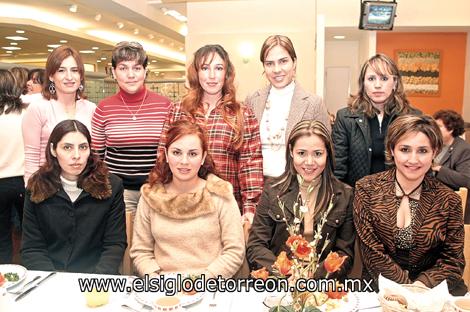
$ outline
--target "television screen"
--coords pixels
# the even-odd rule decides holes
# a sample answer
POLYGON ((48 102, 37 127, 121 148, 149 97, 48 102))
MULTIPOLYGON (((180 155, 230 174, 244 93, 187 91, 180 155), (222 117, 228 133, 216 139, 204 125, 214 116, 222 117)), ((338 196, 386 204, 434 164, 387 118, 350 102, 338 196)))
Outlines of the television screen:
POLYGON ((364 1, 361 5, 361 12, 359 29, 376 30, 389 30, 393 29, 393 24, 396 11, 396 2, 370 1, 364 1))

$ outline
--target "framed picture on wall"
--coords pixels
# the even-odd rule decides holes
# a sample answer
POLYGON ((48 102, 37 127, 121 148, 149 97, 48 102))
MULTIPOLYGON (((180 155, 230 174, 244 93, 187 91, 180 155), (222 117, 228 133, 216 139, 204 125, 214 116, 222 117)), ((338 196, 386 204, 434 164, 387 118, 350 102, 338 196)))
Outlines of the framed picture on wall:
POLYGON ((402 78, 406 94, 412 96, 439 96, 440 92, 440 69, 442 53, 437 50, 430 51, 408 50, 399 50, 395 52, 395 59, 402 78))

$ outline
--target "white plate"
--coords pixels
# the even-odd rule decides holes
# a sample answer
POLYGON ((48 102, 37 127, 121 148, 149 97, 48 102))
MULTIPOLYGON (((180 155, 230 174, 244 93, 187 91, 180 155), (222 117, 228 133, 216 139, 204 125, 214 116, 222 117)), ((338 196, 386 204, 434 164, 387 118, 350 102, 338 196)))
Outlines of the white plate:
MULTIPOLYGON (((162 292, 135 292, 135 297, 137 301, 143 304, 153 307, 156 300, 161 297, 166 295, 162 292)), ((203 292, 199 292, 193 295, 188 295, 180 293, 176 295, 180 300, 182 308, 193 304, 199 301, 203 298, 204 294, 203 292)))
POLYGON ((9 289, 13 287, 22 282, 25 278, 27 273, 27 269, 24 267, 20 265, 12 264, 1 264, 0 267, 0 274, 1 272, 3 276, 7 273, 14 273, 18 274, 19 278, 19 280, 15 282, 10 282, 6 281, 6 283, 1 287, 6 287, 4 288, 9 289))
MULTIPOLYGON (((347 301, 342 299, 329 299, 326 303, 321 306, 317 307, 322 312, 328 311, 341 312, 354 312, 358 310, 359 306, 359 298, 357 294, 353 293, 348 293, 347 297, 347 301), (331 308, 334 304, 335 308, 331 308)), ((266 297, 263 303, 269 308, 278 305, 279 301, 282 299, 281 305, 288 305, 292 303, 292 297, 289 295, 285 296, 282 294, 277 294, 275 295, 271 295, 266 297)))

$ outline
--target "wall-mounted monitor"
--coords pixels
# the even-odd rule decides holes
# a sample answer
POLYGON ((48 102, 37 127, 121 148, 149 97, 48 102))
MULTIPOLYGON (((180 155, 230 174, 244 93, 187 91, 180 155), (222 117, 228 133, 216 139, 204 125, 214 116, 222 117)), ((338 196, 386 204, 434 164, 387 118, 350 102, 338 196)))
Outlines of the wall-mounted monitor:
POLYGON ((392 30, 395 16, 396 12, 397 2, 371 1, 363 1, 361 4, 361 12, 359 25, 359 29, 374 30, 392 30))

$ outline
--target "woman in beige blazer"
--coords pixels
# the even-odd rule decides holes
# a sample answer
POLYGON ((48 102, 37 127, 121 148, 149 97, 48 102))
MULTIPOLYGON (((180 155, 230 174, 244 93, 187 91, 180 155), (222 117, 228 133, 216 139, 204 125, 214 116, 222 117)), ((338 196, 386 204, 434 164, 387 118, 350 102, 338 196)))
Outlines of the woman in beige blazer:
POLYGON ((284 171, 286 162, 285 155, 287 139, 294 125, 303 120, 317 120, 323 123, 330 130, 329 120, 327 111, 320 97, 306 92, 295 79, 297 60, 296 54, 292 42, 288 37, 280 35, 274 35, 267 38, 263 44, 260 54, 260 59, 263 65, 265 74, 270 83, 267 87, 259 90, 247 97, 245 103, 252 108, 259 122, 261 138, 263 159, 263 173, 265 177, 279 177, 284 171))

